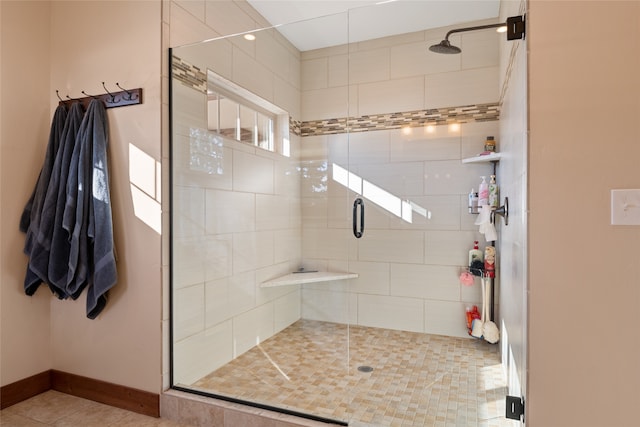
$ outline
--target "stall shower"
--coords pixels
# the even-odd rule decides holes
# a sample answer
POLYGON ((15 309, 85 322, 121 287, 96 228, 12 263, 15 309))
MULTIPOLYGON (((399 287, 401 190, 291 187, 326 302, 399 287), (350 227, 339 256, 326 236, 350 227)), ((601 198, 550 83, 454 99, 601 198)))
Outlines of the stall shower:
POLYGON ((482 238, 467 210, 467 193, 494 169, 492 164, 463 164, 461 159, 480 153, 487 135, 499 135, 498 36, 492 33, 457 36, 474 46, 473 53, 451 56, 428 53, 426 47, 442 37, 441 29, 302 52, 289 44, 278 29, 270 28, 252 32, 254 41, 238 34, 171 50, 171 179, 172 387, 345 425, 503 425, 505 386, 498 347, 468 337, 464 309, 481 301, 480 283, 465 287, 458 279, 472 244, 482 238))

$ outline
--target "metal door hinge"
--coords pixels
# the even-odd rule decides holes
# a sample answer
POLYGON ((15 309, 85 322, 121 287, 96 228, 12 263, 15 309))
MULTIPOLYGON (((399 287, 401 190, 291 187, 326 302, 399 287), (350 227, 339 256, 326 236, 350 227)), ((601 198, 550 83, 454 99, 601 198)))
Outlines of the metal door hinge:
POLYGON ((525 39, 525 27, 526 27, 524 14, 520 16, 516 16, 508 17, 506 22, 507 24, 507 40, 525 39))
POLYGON ((506 396, 506 418, 509 419, 520 420, 524 421, 524 415, 525 409, 524 402, 523 398, 514 396, 506 396))

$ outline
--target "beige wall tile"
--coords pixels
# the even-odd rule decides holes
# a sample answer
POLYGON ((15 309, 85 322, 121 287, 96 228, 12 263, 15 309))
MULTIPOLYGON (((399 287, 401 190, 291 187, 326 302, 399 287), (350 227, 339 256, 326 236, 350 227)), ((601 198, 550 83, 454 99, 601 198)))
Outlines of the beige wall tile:
POLYGON ((389 79, 389 48, 380 49, 351 53, 349 56, 349 84, 357 84, 384 81, 389 79))
POLYGON ((253 194, 247 193, 233 192, 213 190, 207 190, 206 195, 206 226, 208 234, 216 234, 246 231, 255 229, 255 198, 253 194))
POLYGON ((176 3, 172 2, 170 6, 170 46, 175 47, 210 39, 220 35, 202 21, 197 19, 187 10, 176 3))
POLYGON ((425 76, 425 108, 436 108, 440 106, 457 106, 479 104, 493 102, 499 98, 498 85, 498 67, 491 67, 425 76))
POLYGON ((499 44, 503 43, 507 44, 506 39, 506 33, 499 33, 492 29, 482 31, 465 33, 461 34, 461 44, 458 46, 462 49, 461 60, 462 69, 469 69, 489 67, 494 67, 499 65, 499 44))
POLYGON ((203 284, 193 286, 185 287, 175 291, 176 303, 174 306, 174 324, 175 340, 181 340, 204 330, 205 323, 204 300, 205 292, 203 284))
POLYGON ((362 261, 395 262, 403 262, 421 264, 423 261, 424 240, 423 233, 403 230, 367 230, 366 237, 358 241, 358 259, 362 261))
POLYGON ((174 384, 188 385, 202 377, 203 373, 212 371, 228 362, 232 359, 231 345, 232 339, 232 334, 231 321, 227 321, 196 335, 175 343, 174 348, 174 384))
POLYGON ((460 290, 458 278, 459 267, 454 266, 432 265, 392 263, 390 272, 391 280, 391 295, 398 296, 420 298, 433 300, 450 301, 460 301, 460 290))
POLYGON ((274 331, 274 311, 272 303, 268 303, 255 308, 233 318, 234 333, 233 337, 234 343, 234 357, 237 357, 273 335, 274 331))
POLYGON ((302 97, 302 113, 301 120, 307 121, 311 120, 328 119, 339 117, 346 117, 348 110, 348 94, 345 87, 335 87, 323 90, 316 90, 304 91, 302 97))
POLYGON ((383 81, 379 83, 374 83, 362 84, 358 86, 358 111, 359 115, 364 115, 408 111, 420 110, 424 108, 425 101, 424 96, 424 80, 421 76, 412 78, 398 79, 390 81, 383 81))
POLYGON ((222 36, 253 30, 257 28, 257 24, 251 17, 244 13, 240 7, 235 2, 206 0, 206 23, 210 28, 214 28, 222 36))
POLYGON ((439 334, 444 334, 450 336, 457 336, 463 338, 468 338, 468 335, 464 316, 460 314, 464 313, 465 307, 463 303, 446 301, 425 301, 425 320, 424 329, 425 333, 439 334))
POLYGON ((323 89, 327 87, 329 74, 328 67, 328 57, 319 58, 306 60, 301 62, 302 80, 302 90, 310 90, 323 89))
POLYGON ((274 102, 274 81, 273 77, 267 68, 262 64, 235 48, 233 58, 233 81, 246 89, 263 98, 271 102, 274 102))
MULTIPOLYGON (((461 60, 459 55, 439 55, 428 50, 428 46, 441 42, 433 40, 425 41, 422 40, 414 43, 403 44, 394 46, 390 48, 390 75, 391 79, 397 79, 409 77, 451 72, 459 71, 461 60)), ((451 43, 455 44, 452 38, 451 43)))
POLYGON ((422 301, 411 298, 403 298, 397 297, 360 294, 358 297, 358 324, 363 326, 382 327, 417 332, 423 332, 424 326, 424 310, 422 301))

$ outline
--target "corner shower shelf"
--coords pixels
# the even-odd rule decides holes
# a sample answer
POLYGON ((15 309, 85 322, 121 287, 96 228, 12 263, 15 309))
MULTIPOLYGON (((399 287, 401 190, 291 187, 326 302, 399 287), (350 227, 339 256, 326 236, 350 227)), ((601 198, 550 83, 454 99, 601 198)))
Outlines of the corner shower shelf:
POLYGON ((270 287, 285 286, 297 284, 315 283, 346 279, 350 279, 359 277, 358 273, 332 272, 319 271, 317 272, 312 272, 292 273, 267 281, 260 283, 261 288, 270 287))
POLYGON ((491 162, 495 162, 499 161, 501 157, 501 153, 490 153, 492 154, 482 155, 478 155, 470 158, 466 158, 462 159, 462 163, 472 163, 491 162))

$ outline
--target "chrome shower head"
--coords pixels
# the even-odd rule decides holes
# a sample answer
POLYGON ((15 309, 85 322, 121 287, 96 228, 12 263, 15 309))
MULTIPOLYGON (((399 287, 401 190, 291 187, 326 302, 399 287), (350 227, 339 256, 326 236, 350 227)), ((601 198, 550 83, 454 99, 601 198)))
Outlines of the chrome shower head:
POLYGON ((461 49, 458 47, 450 44, 450 43, 446 38, 439 43, 431 46, 430 45, 429 50, 436 53, 445 54, 456 54, 461 53, 461 49))

